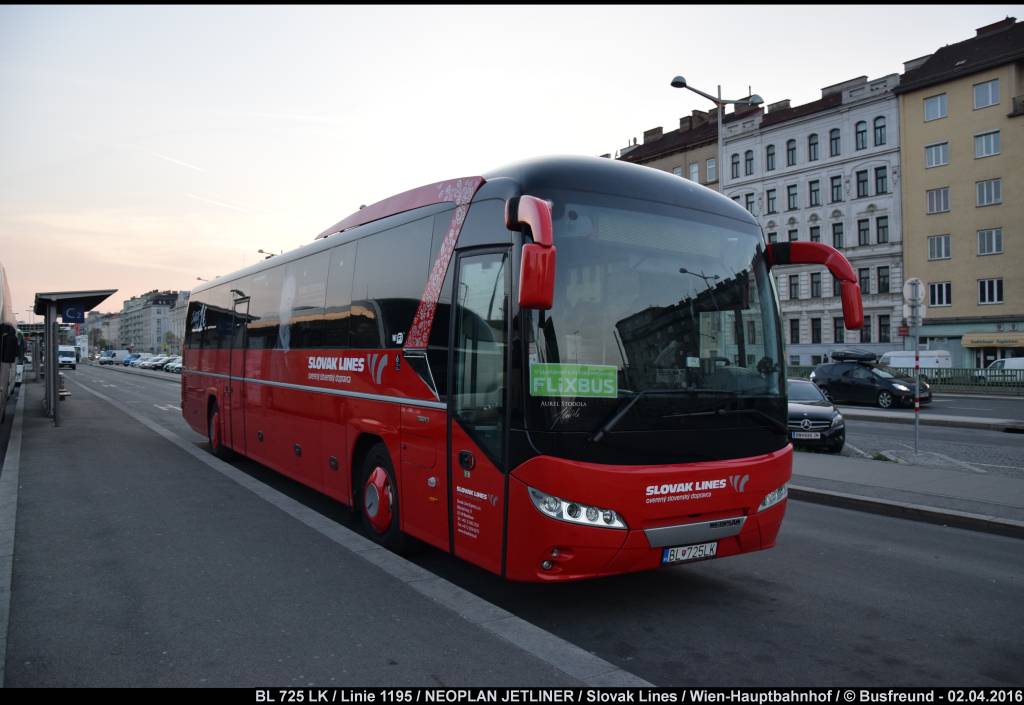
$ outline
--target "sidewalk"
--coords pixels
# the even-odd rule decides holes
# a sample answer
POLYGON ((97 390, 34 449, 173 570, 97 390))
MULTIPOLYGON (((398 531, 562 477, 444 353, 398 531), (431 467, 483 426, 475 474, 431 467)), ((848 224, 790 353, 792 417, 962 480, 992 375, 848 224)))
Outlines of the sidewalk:
POLYGON ((804 500, 1024 538, 1024 480, 998 475, 920 466, 815 453, 795 452, 790 497, 804 500))
MULTIPOLYGON (((1024 419, 1005 419, 986 417, 973 417, 954 415, 933 414, 929 409, 928 413, 920 413, 920 423, 924 425, 947 426, 1024 433, 1024 419)), ((914 424, 914 414, 909 412, 889 411, 877 409, 857 408, 843 405, 839 408, 845 419, 894 422, 914 424)))
POLYGON ((115 408, 77 383, 62 410, 63 425, 56 429, 41 411, 42 384, 26 384, 19 439, 20 457, 4 468, 0 546, 13 541, 13 574, 0 591, 10 596, 10 615, 1 609, 0 623, 6 630, 6 671, 0 677, 6 686, 158 686, 369 685, 646 685, 644 681, 385 550, 347 528, 336 516, 328 517, 243 471, 213 458, 199 442, 184 439, 129 408, 115 408))

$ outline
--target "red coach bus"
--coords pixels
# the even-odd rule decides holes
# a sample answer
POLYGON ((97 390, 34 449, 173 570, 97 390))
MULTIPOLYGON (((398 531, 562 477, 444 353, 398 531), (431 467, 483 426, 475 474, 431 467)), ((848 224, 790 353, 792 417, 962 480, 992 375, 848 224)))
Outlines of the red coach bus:
POLYGON ((815 243, 766 244, 755 218, 731 200, 692 182, 646 167, 599 158, 552 158, 521 163, 483 175, 425 186, 361 209, 302 247, 197 288, 189 300, 182 382, 182 414, 218 455, 242 454, 355 508, 371 538, 397 549, 409 535, 515 581, 546 581, 591 578, 773 547, 785 509, 792 454, 786 427, 786 383, 778 300, 770 270, 774 264, 821 263, 840 281, 847 328, 861 327, 860 290, 848 261, 831 247, 815 243))

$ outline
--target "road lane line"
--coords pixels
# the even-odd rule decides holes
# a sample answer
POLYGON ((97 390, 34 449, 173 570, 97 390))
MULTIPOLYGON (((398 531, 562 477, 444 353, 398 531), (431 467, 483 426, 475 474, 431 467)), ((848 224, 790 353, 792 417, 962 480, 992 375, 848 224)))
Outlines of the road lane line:
POLYGON ((845 445, 854 452, 865 458, 870 459, 872 456, 855 446, 847 441, 845 445))
POLYGON ((206 465, 329 539, 368 561, 417 592, 454 612, 471 623, 516 646, 532 656, 591 686, 624 686, 649 687, 653 684, 507 611, 387 550, 366 538, 242 472, 154 421, 127 408, 108 396, 76 381, 83 390, 105 401, 206 465))
POLYGON ((19 482, 20 462, 25 400, 28 391, 23 387, 18 392, 18 400, 10 437, 0 476, 0 688, 4 687, 11 598, 12 593, 13 561, 19 482))

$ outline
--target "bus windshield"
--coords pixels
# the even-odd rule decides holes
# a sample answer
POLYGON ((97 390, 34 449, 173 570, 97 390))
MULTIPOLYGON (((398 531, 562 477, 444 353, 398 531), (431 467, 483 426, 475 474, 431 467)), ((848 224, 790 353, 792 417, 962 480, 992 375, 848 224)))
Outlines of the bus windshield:
POLYGON ((564 192, 552 194, 557 267, 553 308, 532 315, 527 398, 535 413, 527 415, 545 430, 593 431, 631 400, 631 410, 614 425, 622 429, 679 428, 678 417, 702 409, 736 409, 743 400, 784 398, 784 379, 776 299, 758 227, 732 219, 665 204, 590 193, 564 192), (651 405, 663 409, 666 414, 651 414, 651 405))

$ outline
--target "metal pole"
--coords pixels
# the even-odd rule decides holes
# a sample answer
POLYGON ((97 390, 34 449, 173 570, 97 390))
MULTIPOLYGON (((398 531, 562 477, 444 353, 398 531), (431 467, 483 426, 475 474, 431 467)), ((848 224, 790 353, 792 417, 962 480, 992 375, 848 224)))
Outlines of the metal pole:
POLYGON ((718 99, 716 103, 717 125, 718 150, 718 155, 717 173, 719 185, 719 192, 724 195, 724 179, 723 175, 725 167, 723 159, 724 142, 723 127, 723 105, 721 97, 721 85, 717 85, 717 95, 718 99))
POLYGON ((60 330, 57 318, 57 305, 54 300, 49 305, 51 325, 51 342, 49 355, 50 361, 49 371, 53 374, 50 375, 49 384, 51 392, 52 414, 53 421, 55 426, 60 426, 59 409, 60 398, 59 393, 59 380, 60 372, 58 352, 60 341, 60 330))
POLYGON ((919 311, 920 311, 918 302, 919 290, 918 284, 915 280, 912 285, 913 295, 912 312, 914 327, 915 355, 915 380, 914 403, 914 452, 916 457, 919 451, 919 426, 920 404, 920 369, 919 348, 920 330, 919 311))

